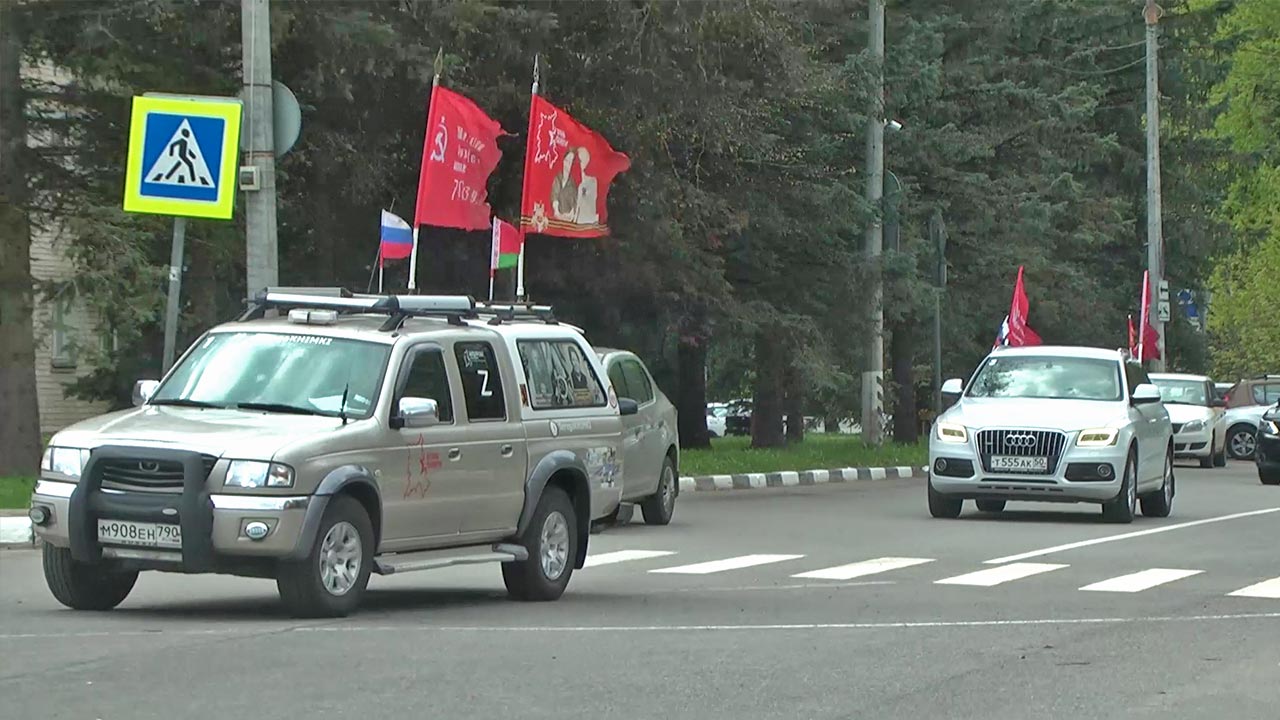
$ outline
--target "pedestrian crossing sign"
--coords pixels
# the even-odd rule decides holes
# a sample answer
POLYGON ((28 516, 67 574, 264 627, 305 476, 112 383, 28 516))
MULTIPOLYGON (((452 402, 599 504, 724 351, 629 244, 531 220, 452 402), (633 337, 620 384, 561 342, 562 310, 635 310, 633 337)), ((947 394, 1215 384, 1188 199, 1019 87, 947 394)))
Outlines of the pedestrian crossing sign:
POLYGON ((145 95, 133 97, 130 135, 123 209, 132 212, 230 220, 234 212, 236 167, 241 117, 241 102, 234 98, 145 95))

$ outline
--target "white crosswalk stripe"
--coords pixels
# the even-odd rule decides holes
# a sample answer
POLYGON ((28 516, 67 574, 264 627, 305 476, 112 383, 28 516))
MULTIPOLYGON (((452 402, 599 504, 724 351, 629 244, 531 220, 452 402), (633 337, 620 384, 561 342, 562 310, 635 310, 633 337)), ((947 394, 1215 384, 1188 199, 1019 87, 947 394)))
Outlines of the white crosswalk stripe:
POLYGON ((754 554, 734 557, 721 560, 650 570, 649 573, 703 575, 733 570, 803 558, 805 555, 765 554, 754 554))
POLYGON ((588 555, 583 567, 592 567, 636 560, 641 560, 674 555, 674 551, 623 550, 592 555, 588 555))
POLYGON ((1193 570, 1155 568, 1112 578, 1081 587, 1081 591, 1134 593, 1139 592, 1161 585, 1196 575, 1201 574, 1202 570, 1193 570))
POLYGON ((1041 563, 1013 563, 936 581, 935 584, 990 587, 1036 575, 1068 567, 1069 565, 1041 563))
POLYGON ((1276 577, 1241 589, 1230 593, 1229 596, 1240 597, 1275 599, 1280 599, 1280 577, 1276 577))
POLYGON ((927 558, 883 557, 791 575, 792 578, 837 580, 848 580, 919 565, 935 561, 927 558))

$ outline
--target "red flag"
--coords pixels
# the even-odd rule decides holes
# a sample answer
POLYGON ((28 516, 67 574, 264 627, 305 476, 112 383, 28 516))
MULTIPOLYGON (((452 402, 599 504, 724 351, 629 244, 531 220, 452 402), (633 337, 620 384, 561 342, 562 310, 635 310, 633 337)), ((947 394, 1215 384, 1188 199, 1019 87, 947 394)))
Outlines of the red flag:
POLYGON ((631 160, 624 154, 613 150, 605 138, 537 95, 532 95, 528 140, 525 162, 521 226, 539 234, 578 238, 602 237, 608 234, 606 201, 611 182, 617 174, 629 168, 631 160))
POLYGON ((511 224, 494 217, 492 233, 492 246, 490 270, 490 278, 492 279, 496 270, 514 267, 518 264, 521 250, 524 242, 523 233, 511 224))
POLYGON ((1140 323, 1142 327, 1140 340, 1138 344, 1137 358, 1140 363, 1148 360, 1157 360, 1161 358, 1161 351, 1158 334, 1152 324, 1150 315, 1151 293, 1149 271, 1143 274, 1140 323))
POLYGON ((427 120, 427 129, 421 161, 414 226, 427 225, 458 228, 466 230, 489 229, 491 211, 487 199, 487 181, 502 156, 496 139, 505 133, 501 126, 467 97, 438 85, 433 90, 427 120))
POLYGON ((999 346, 1004 345, 1013 347, 1042 345, 1042 339, 1026 324, 1029 310, 1029 302, 1025 292, 1023 278, 1024 268, 1020 265, 1012 298, 1010 310, 999 332, 995 345, 999 346))

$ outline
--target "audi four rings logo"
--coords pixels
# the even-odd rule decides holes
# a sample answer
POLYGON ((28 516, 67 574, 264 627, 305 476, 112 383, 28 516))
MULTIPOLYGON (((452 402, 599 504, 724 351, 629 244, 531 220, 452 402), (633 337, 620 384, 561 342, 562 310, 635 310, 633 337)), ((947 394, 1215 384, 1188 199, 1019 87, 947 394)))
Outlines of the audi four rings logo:
POLYGON ((1036 446, 1036 440, 1035 436, 1028 434, 1017 434, 1007 436, 1005 442, 1008 447, 1028 449, 1036 446))

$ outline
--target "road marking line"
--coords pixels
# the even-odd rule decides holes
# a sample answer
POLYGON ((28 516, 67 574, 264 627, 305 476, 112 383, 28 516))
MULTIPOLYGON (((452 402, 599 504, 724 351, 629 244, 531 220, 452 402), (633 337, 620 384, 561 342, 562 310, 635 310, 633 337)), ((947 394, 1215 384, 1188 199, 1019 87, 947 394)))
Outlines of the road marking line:
POLYGON ((1069 566, 1060 564, 1030 563, 1016 563, 999 567, 982 570, 937 581, 933 584, 957 585, 989 587, 1047 572, 1064 568, 1069 566))
POLYGON ((1201 570, 1189 570, 1154 568, 1105 580, 1081 587, 1082 591, 1133 593, 1140 592, 1161 585, 1203 573, 1201 570))
POLYGON ((1000 564, 1018 561, 1064 551, 1106 543, 1155 534, 1191 527, 1272 513, 1280 512, 1280 507, 1275 507, 1204 519, 1133 532, 1096 538, 998 558, 986 561, 985 564, 1000 564))
POLYGON ((680 566, 650 570, 651 573, 703 575, 802 558, 805 555, 753 554, 720 560, 680 566))
POLYGON ((1228 594, 1229 596, 1274 599, 1280 599, 1280 577, 1255 584, 1228 594))
POLYGON ((584 564, 585 568, 636 560, 640 560, 668 556, 676 553, 671 551, 623 550, 593 555, 589 555, 584 564))
POLYGON ((884 557, 791 575, 795 578, 835 580, 850 580, 856 578, 933 562, 934 559, 895 557, 884 557))
POLYGON ((129 631, 93 631, 66 633, 36 633, 0 634, 0 641, 22 641, 36 639, 71 639, 117 637, 210 636, 258 636, 263 632, 284 633, 388 632, 401 633, 412 631, 424 632, 474 633, 517 632, 523 633, 652 632, 787 630, 855 630, 969 628, 1068 625, 1095 625, 1129 623, 1190 623, 1280 619, 1280 612, 1211 615, 1077 618, 1046 618, 1003 620, 914 621, 863 623, 835 623, 744 625, 600 626, 514 626, 338 625, 333 624, 266 628, 258 626, 235 628, 222 627, 206 629, 129 631))

